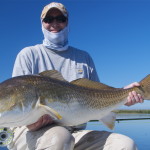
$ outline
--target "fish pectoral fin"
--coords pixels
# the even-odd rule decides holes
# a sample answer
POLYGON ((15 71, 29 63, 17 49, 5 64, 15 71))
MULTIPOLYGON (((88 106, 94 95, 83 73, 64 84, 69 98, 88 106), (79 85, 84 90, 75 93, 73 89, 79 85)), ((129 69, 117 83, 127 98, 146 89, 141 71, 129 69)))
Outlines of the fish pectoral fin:
POLYGON ((40 103, 40 96, 37 102, 35 107, 38 109, 42 109, 43 110, 45 114, 50 114, 50 116, 54 119, 56 120, 60 119, 58 120, 62 119, 62 117, 58 112, 51 108, 47 106, 40 103))
POLYGON ((103 90, 116 90, 116 88, 112 87, 102 83, 94 81, 89 80, 85 78, 81 78, 83 79, 78 79, 71 82, 71 84, 72 84, 84 87, 89 88, 103 90))
POLYGON ((58 112, 51 108, 47 106, 40 104, 39 107, 41 107, 46 110, 47 113, 48 111, 48 115, 49 113, 51 117, 58 120, 62 119, 62 117, 58 112))
POLYGON ((116 117, 116 113, 112 112, 110 113, 101 119, 99 120, 102 121, 109 129, 113 130, 115 125, 116 117))

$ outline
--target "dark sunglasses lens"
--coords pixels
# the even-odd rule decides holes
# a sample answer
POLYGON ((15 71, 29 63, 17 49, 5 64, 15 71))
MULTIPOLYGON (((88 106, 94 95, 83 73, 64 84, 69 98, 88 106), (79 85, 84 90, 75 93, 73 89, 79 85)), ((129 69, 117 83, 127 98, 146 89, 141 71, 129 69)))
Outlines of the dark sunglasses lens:
POLYGON ((57 17, 56 18, 57 22, 61 23, 66 22, 67 18, 63 16, 59 16, 57 17))
POLYGON ((42 20, 46 23, 52 23, 54 19, 53 17, 47 17, 42 20))
POLYGON ((62 23, 66 22, 67 18, 64 16, 50 17, 50 16, 45 18, 42 20, 46 23, 52 23, 55 19, 58 23, 62 23))

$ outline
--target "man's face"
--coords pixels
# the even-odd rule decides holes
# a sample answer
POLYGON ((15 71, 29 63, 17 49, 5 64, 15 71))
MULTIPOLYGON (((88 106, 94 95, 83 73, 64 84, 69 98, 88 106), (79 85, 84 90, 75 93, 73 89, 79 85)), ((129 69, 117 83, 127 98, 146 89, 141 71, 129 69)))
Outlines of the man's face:
POLYGON ((66 27, 68 22, 67 18, 62 14, 62 12, 55 8, 51 9, 47 12, 47 14, 45 18, 44 18, 42 23, 45 29, 46 29, 51 32, 56 33, 60 31, 66 27))

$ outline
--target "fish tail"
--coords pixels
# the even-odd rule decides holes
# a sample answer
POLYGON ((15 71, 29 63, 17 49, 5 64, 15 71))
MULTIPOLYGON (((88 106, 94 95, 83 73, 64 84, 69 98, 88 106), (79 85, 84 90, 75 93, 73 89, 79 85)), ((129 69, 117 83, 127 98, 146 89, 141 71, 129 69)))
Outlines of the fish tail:
POLYGON ((150 100, 150 75, 147 75, 144 79, 140 81, 140 86, 141 84, 140 89, 142 91, 144 99, 149 100, 150 100))

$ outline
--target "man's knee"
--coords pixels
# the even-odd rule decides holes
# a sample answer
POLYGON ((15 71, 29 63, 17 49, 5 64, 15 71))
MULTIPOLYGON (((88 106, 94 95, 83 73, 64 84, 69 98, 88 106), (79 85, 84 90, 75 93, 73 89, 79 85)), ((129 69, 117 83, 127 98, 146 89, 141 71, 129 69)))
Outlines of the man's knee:
POLYGON ((103 150, 101 149, 106 150, 137 150, 137 149, 136 145, 132 139, 126 136, 120 134, 108 132, 106 131, 90 131, 86 130, 81 132, 75 133, 72 135, 75 137, 76 141, 74 149, 77 150, 82 150, 80 149, 88 150, 86 149, 91 150, 98 149, 103 150))
POLYGON ((52 150, 56 149, 54 150, 72 150, 74 146, 74 138, 71 134, 66 128, 60 126, 56 126, 54 127, 53 127, 46 131, 40 139, 38 143, 38 145, 41 145, 40 148, 42 145, 42 149, 52 150))
POLYGON ((64 145, 64 143, 67 144, 69 144, 73 142, 73 144, 75 140, 74 139, 74 138, 69 131, 65 128, 60 126, 55 126, 57 127, 53 127, 50 134, 54 135, 52 136, 52 140, 55 141, 55 142, 61 144, 59 145, 64 145))
POLYGON ((124 144, 124 148, 126 148, 128 150, 138 150, 138 149, 133 139, 130 138, 126 136, 123 135, 121 135, 125 137, 122 139, 122 141, 124 144))
POLYGON ((109 143, 108 146, 110 143, 110 147, 112 147, 112 150, 118 150, 122 149, 131 150, 138 150, 138 149, 134 141, 130 138, 124 135, 120 134, 112 133, 109 138, 107 142, 109 143))

